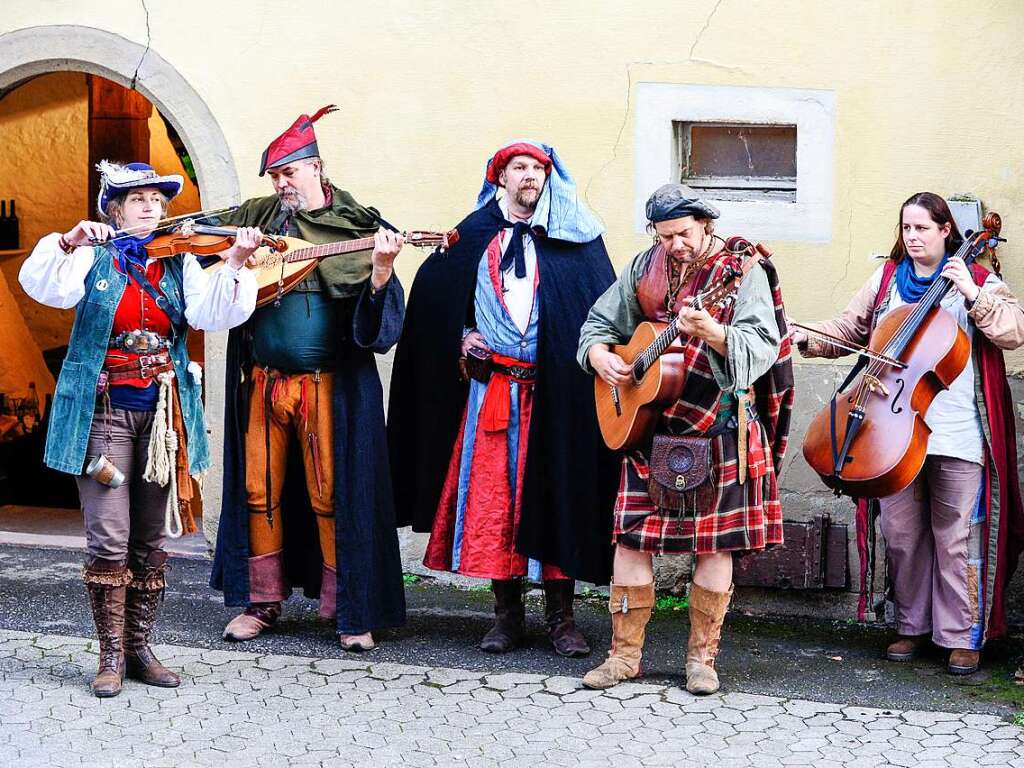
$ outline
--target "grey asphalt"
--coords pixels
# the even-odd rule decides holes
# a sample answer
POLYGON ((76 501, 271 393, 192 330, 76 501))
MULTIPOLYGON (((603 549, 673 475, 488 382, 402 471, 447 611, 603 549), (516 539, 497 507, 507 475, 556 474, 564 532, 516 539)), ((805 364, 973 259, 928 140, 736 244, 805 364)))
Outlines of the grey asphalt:
MULTIPOLYGON (((890 636, 885 629, 842 622, 757 619, 732 613, 727 618, 719 664, 724 691, 887 709, 987 713, 1011 720, 1024 702, 1024 690, 1010 681, 1024 647, 1019 633, 1008 641, 990 644, 981 674, 956 679, 944 672, 944 658, 938 650, 913 663, 897 665, 883 661, 880 654, 890 636)), ((579 601, 576 618, 596 650, 588 659, 563 659, 552 653, 543 634, 542 599, 530 599, 528 611, 530 638, 526 647, 500 657, 479 651, 476 644, 491 622, 491 596, 487 590, 464 590, 422 581, 407 586, 408 622, 404 628, 378 633, 379 648, 361 657, 371 664, 394 663, 485 672, 513 672, 579 678, 604 655, 609 643, 610 625, 605 602, 597 596, 579 601)), ((337 646, 330 624, 316 616, 316 603, 297 595, 288 600, 284 617, 272 632, 241 646, 221 640, 221 628, 234 614, 208 586, 209 560, 174 558, 156 635, 158 642, 193 648, 324 658, 354 658, 337 646)), ((94 634, 81 580, 82 552, 19 546, 0 546, 0 629, 93 638, 94 634)), ((658 611, 649 626, 644 659, 645 683, 680 687, 688 626, 685 611, 658 611)))

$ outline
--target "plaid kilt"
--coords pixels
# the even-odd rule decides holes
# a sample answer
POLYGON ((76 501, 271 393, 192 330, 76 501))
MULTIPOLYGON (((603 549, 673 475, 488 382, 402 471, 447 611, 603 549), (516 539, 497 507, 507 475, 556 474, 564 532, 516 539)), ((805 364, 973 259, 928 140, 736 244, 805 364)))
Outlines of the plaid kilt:
MULTIPOLYGON (((753 385, 753 398, 759 418, 748 426, 748 478, 742 486, 737 481, 738 447, 736 431, 727 431, 711 439, 711 470, 708 482, 714 487, 710 499, 703 497, 699 508, 677 513, 656 508, 648 492, 649 468, 646 455, 638 451, 623 456, 619 490, 614 510, 613 543, 652 554, 707 553, 726 551, 757 551, 783 543, 782 516, 777 477, 785 455, 794 396, 791 348, 777 273, 768 260, 761 262, 769 278, 776 318, 783 341, 775 364, 753 385)), ((717 421, 721 391, 716 383, 704 347, 688 341, 683 350, 687 376, 682 397, 664 412, 658 426, 658 432, 698 435, 707 431, 717 421)), ((730 256, 725 252, 708 266, 691 286, 686 286, 679 296, 692 295, 719 277, 730 256)), ((731 319, 731 306, 714 313, 719 321, 727 324, 731 319)), ((742 241, 730 238, 726 252, 742 241)), ((642 277, 638 293, 645 289, 642 277)))
MULTIPOLYGON (((637 451, 624 456, 614 514, 613 542, 635 550, 657 554, 673 554, 693 552, 700 554, 725 551, 745 551, 762 550, 783 542, 782 515, 774 464, 762 454, 759 462, 752 452, 747 481, 741 486, 737 481, 737 438, 733 430, 712 438, 712 468, 707 483, 712 484, 713 494, 707 506, 678 513, 661 510, 654 505, 648 492, 649 467, 645 456, 637 451)), ((760 433, 760 445, 767 446, 766 431, 758 421, 750 427, 760 433)), ((756 438, 749 441, 752 446, 756 444, 756 438)))

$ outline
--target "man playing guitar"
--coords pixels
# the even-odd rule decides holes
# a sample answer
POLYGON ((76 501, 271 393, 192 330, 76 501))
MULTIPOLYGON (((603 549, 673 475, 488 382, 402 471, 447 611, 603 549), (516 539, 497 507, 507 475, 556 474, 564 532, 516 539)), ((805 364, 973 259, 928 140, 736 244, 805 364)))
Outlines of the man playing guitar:
POLYGON ((694 297, 743 270, 736 265, 757 256, 759 250, 741 238, 720 239, 713 233, 718 211, 685 185, 669 184, 658 189, 647 202, 646 211, 655 245, 633 259, 617 282, 595 304, 581 330, 577 359, 584 369, 596 373, 610 387, 624 388, 635 380, 639 370, 609 347, 626 342, 642 322, 676 323, 680 337, 661 351, 678 356, 674 366, 681 374, 676 396, 658 418, 643 447, 623 454, 620 486, 614 513, 614 569, 610 603, 614 636, 608 660, 583 678, 589 688, 606 688, 638 675, 645 628, 654 603, 652 554, 692 553, 697 561, 688 598, 691 628, 686 667, 688 691, 709 694, 720 687, 714 666, 723 619, 732 595, 733 553, 763 549, 782 542, 782 521, 775 474, 784 450, 792 392, 792 373, 776 272, 767 260, 750 270, 739 286, 734 305, 722 303, 709 309, 691 306, 694 297), (752 404, 756 397, 761 421, 752 404))

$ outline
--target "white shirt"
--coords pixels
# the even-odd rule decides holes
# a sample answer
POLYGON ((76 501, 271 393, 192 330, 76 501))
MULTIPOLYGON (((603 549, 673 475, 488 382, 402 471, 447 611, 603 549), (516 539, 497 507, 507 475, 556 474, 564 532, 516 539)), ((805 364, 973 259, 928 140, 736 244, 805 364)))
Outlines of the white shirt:
MULTIPOLYGON (((193 253, 183 255, 183 287, 186 321, 196 330, 217 331, 230 329, 246 321, 255 308, 258 288, 254 274, 248 269, 235 270, 228 263, 212 274, 204 272, 193 253)), ((59 246, 60 234, 54 233, 42 238, 22 265, 18 280, 28 295, 42 304, 61 309, 74 308, 85 295, 85 279, 95 260, 94 248, 83 245, 67 255, 59 246)))
MULTIPOLYGON (((948 390, 940 391, 933 400, 925 416, 925 422, 931 430, 927 454, 951 457, 979 464, 983 464, 984 442, 979 408, 976 403, 974 358, 968 361, 961 374, 952 382, 948 390)), ((954 286, 941 301, 940 306, 955 317, 973 343, 972 334, 974 330, 970 325, 963 295, 954 286)), ((896 287, 896 278, 894 274, 891 284, 888 310, 892 310, 905 304, 896 287)), ((989 290, 1002 283, 997 276, 990 273, 982 289, 989 290)), ((872 277, 872 284, 876 293, 880 287, 883 268, 879 268, 872 277)))
MULTIPOLYGON (((526 271, 525 277, 519 279, 515 274, 514 265, 504 272, 503 278, 505 290, 504 302, 514 323, 521 333, 525 334, 528 328, 534 301, 534 294, 537 266, 537 257, 533 238, 523 234, 526 271)), ((511 243, 511 228, 505 228, 500 234, 500 244, 503 256, 511 243)), ((500 209, 507 220, 512 221, 509 217, 507 199, 503 196, 498 203, 500 209)), ((526 223, 532 226, 532 218, 526 223)))

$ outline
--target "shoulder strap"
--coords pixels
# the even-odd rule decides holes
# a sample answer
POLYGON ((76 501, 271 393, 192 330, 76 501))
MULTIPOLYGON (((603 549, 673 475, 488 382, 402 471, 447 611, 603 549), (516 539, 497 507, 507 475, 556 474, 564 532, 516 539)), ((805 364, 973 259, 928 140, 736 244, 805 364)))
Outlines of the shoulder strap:
POLYGON ((128 276, 144 291, 150 296, 153 300, 170 318, 173 326, 178 327, 183 321, 183 314, 172 305, 149 281, 144 271, 132 261, 125 259, 124 261, 128 276))
POLYGON ((892 259, 887 259, 884 266, 880 285, 874 301, 873 311, 877 311, 887 296, 898 265, 892 259))

